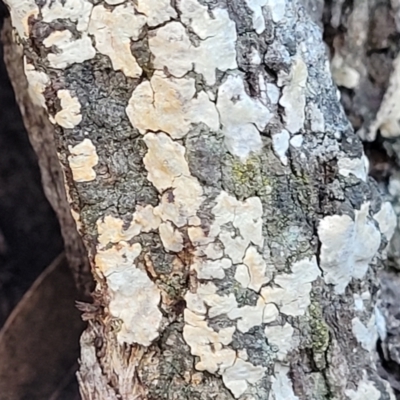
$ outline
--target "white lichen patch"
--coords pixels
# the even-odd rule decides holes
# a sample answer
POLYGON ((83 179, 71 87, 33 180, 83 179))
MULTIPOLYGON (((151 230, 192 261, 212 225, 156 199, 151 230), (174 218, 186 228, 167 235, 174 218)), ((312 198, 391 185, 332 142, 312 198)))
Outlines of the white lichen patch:
POLYGON ((125 343, 130 344, 136 343, 145 346, 149 346, 153 340, 157 338, 159 333, 158 329, 161 323, 162 315, 158 307, 161 298, 160 291, 157 287, 150 279, 146 273, 135 266, 135 261, 142 251, 140 244, 136 244, 130 245, 125 242, 121 242, 107 250, 100 250, 99 248, 95 258, 95 264, 106 280, 110 297, 109 309, 112 317, 122 320, 121 328, 117 333, 118 340, 121 344, 125 343))
POLYGON ((195 0, 183 0, 178 3, 181 13, 181 20, 183 24, 175 21, 167 24, 156 30, 155 35, 150 37, 149 42, 150 50, 155 57, 154 68, 161 70, 166 69, 174 76, 180 78, 193 69, 198 73, 203 75, 208 84, 213 85, 216 79, 216 70, 227 71, 225 70, 237 68, 235 44, 237 39, 235 25, 230 19, 226 10, 219 8, 212 9, 213 17, 210 16, 207 7, 201 5, 195 0), (184 24, 189 26, 201 39, 198 45, 193 45, 190 41, 184 24), (169 56, 172 52, 174 57, 169 56))
POLYGON ((291 72, 287 82, 284 83, 283 93, 280 99, 279 104, 285 108, 285 128, 292 134, 298 133, 304 127, 305 113, 305 107, 306 103, 305 92, 306 84, 308 76, 308 70, 306 65, 300 56, 296 56, 293 61, 291 72))
POLYGON ((262 286, 269 282, 272 277, 272 271, 267 271, 267 266, 265 261, 263 257, 259 252, 255 246, 249 246, 245 254, 243 262, 248 272, 248 284, 243 286, 251 289, 257 292, 259 292, 262 286))
POLYGON ((159 217, 155 215, 153 206, 147 204, 145 207, 138 205, 133 215, 132 221, 126 229, 124 229, 124 223, 122 219, 107 215, 97 221, 98 241, 101 247, 105 247, 110 243, 116 244, 122 241, 128 241, 142 232, 148 232, 153 231, 159 228, 161 221, 159 217))
POLYGON ((302 135, 300 134, 292 137, 290 141, 290 145, 295 148, 300 148, 302 146, 304 139, 302 135))
POLYGON ((293 336, 294 334, 294 329, 290 324, 286 323, 284 324, 286 325, 268 326, 265 329, 265 333, 269 346, 276 346, 278 350, 276 354, 277 360, 284 361, 288 352, 294 347, 295 343, 293 336))
POLYGON ((261 294, 267 304, 272 303, 276 304, 280 312, 292 316, 299 316, 304 315, 306 310, 311 303, 310 294, 312 286, 312 282, 320 276, 320 272, 315 257, 311 259, 304 259, 293 264, 291 268, 292 272, 287 274, 281 274, 276 276, 274 280, 277 287, 266 287, 261 290, 261 294))
POLYGON ((358 317, 352 318, 352 331, 357 340, 361 345, 364 349, 370 352, 375 348, 378 337, 378 333, 376 323, 376 318, 374 312, 368 322, 367 327, 358 317))
POLYGON ((244 333, 248 332, 252 327, 260 325, 264 322, 271 322, 277 319, 279 315, 278 309, 273 305, 265 305, 264 300, 260 297, 255 307, 250 306, 238 307, 234 294, 220 296, 217 292, 217 288, 213 283, 199 284, 196 293, 188 292, 185 297, 187 308, 184 315, 185 321, 184 338, 190 347, 192 354, 197 356, 201 359, 196 365, 196 369, 213 373, 217 373, 222 376, 227 387, 238 397, 246 390, 248 383, 254 384, 263 376, 264 370, 249 363, 242 363, 242 359, 237 365, 238 355, 228 347, 232 340, 232 336, 236 329, 244 333), (221 329, 217 332, 208 326, 206 317, 213 318, 225 314, 230 320, 235 321, 236 326, 221 329), (242 370, 241 377, 235 374, 242 370), (228 367, 234 367, 228 371, 228 367))
POLYGON ((245 252, 251 242, 257 246, 262 247, 263 243, 262 226, 262 213, 263 215, 261 200, 257 197, 249 198, 242 202, 222 191, 216 200, 216 204, 212 211, 215 217, 214 223, 212 225, 208 237, 217 238, 221 241, 224 247, 226 255, 231 259, 233 263, 242 263, 245 252), (222 226, 231 223, 239 232, 241 236, 237 235, 229 229, 222 226))
POLYGON ((382 341, 385 341, 387 337, 387 329, 386 320, 380 309, 376 304, 374 308, 375 322, 376 330, 379 337, 382 341))
POLYGON ((181 233, 171 224, 168 220, 167 222, 163 223, 159 226, 159 232, 161 240, 166 251, 176 252, 180 252, 183 248, 183 237, 181 233))
POLYGON ((203 91, 196 93, 195 84, 195 80, 191 78, 177 79, 167 77, 161 72, 156 72, 152 77, 150 81, 146 81, 140 84, 134 91, 129 101, 126 111, 131 123, 143 134, 149 131, 161 131, 167 133, 173 138, 182 138, 189 132, 191 125, 203 122, 213 130, 219 130, 219 117, 215 104, 210 101, 208 95, 203 91))
POLYGON ((164 221, 168 220, 172 222, 179 228, 192 223, 192 221, 198 222, 196 214, 203 201, 203 190, 197 179, 196 179, 191 176, 180 176, 173 181, 172 188, 173 188, 172 192, 167 192, 162 195, 160 204, 155 209, 155 214, 159 216, 164 221))
POLYGON ((172 140, 169 136, 164 133, 149 133, 144 136, 144 140, 148 148, 148 152, 144 158, 144 163, 148 173, 148 178, 162 195, 159 205, 155 208, 154 213, 162 219, 160 220, 173 222, 175 226, 179 228, 194 222, 198 222, 196 214, 203 200, 203 190, 197 179, 191 176, 188 165, 184 157, 185 149, 182 145, 172 140))
POLYGON ((184 156, 185 154, 185 148, 178 143, 173 141, 169 136, 164 133, 155 134, 153 133, 149 133, 145 135, 144 140, 147 146, 148 150, 144 159, 144 163, 148 172, 148 180, 161 192, 169 188, 172 188, 174 180, 179 176, 190 176, 189 168, 184 156))
POLYGON ((101 247, 106 247, 110 243, 118 243, 122 241, 129 241, 133 237, 140 233, 140 227, 134 224, 127 229, 123 228, 124 223, 122 219, 118 218, 108 215, 105 216, 105 217, 97 221, 98 241, 101 247))
POLYGON ((65 89, 57 91, 57 96, 60 100, 61 109, 54 117, 54 121, 59 125, 67 129, 71 129, 78 125, 82 119, 81 110, 81 106, 77 97, 71 96, 70 90, 63 90, 65 89))
POLYGON ((373 218, 378 222, 381 233, 385 235, 387 241, 390 241, 394 233, 395 229, 397 225, 397 218, 392 206, 390 202, 383 203, 379 212, 374 214, 373 218))
POLYGON ((265 20, 263 13, 263 8, 268 7, 270 11, 272 16, 272 20, 276 23, 282 20, 285 14, 286 2, 285 0, 246 0, 246 3, 253 13, 253 26, 257 33, 260 34, 266 29, 265 20))
POLYGON ((313 103, 309 103, 307 107, 308 115, 310 116, 310 120, 311 130, 314 132, 325 132, 325 120, 324 115, 321 111, 317 104, 313 103))
POLYGON ((280 92, 280 88, 278 88, 275 84, 271 83, 267 83, 266 86, 266 90, 269 101, 274 105, 278 104, 279 98, 281 93, 280 92))
POLYGON ((126 0, 105 0, 105 1, 108 5, 112 5, 113 6, 121 4, 126 2, 126 0))
MULTIPOLYGON (((218 295, 216 286, 212 282, 199 285, 196 293, 188 292, 185 297, 187 308, 184 313, 185 323, 183 334, 185 340, 191 348, 191 353, 201 359, 196 365, 197 370, 208 372, 221 375, 225 384, 237 398, 246 391, 248 384, 255 384, 262 378, 265 371, 263 367, 256 366, 246 361, 247 357, 242 350, 240 354, 245 357, 241 358, 236 352, 229 347, 236 329, 234 326, 221 329, 217 332, 208 326, 206 316, 211 318, 221 315, 228 315, 229 319, 237 320, 237 329, 246 332, 253 327, 263 323, 263 312, 265 305, 261 298, 256 307, 247 306, 239 309, 234 295, 222 296, 218 295)), ((277 309, 273 319, 276 319, 279 314, 277 309)), ((266 314, 271 315, 270 309, 266 314)))
POLYGON ((289 367, 283 365, 277 362, 274 369, 274 376, 271 377, 272 384, 270 393, 269 400, 299 400, 299 398, 295 395, 292 387, 292 383, 288 376, 289 371, 289 367))
POLYGON ((29 35, 29 27, 28 20, 32 17, 36 17, 39 13, 39 8, 34 0, 20 0, 14 1, 6 0, 5 2, 9 7, 12 24, 15 28, 21 38, 27 39, 29 35))
POLYGON ((257 302, 256 306, 246 306, 233 308, 228 314, 229 319, 233 320, 237 322, 237 328, 240 332, 245 333, 254 327, 262 324, 263 323, 267 323, 275 321, 279 315, 279 311, 274 304, 267 304, 266 306, 264 299, 260 297, 257 302))
MULTIPOLYGON (((217 288, 213 282, 199 283, 194 293, 188 292, 185 297, 186 303, 184 337, 193 354, 201 359, 196 365, 196 369, 205 370, 222 376, 225 385, 237 399, 246 391, 249 385, 256 384, 265 374, 264 368, 250 363, 245 352, 238 353, 229 347, 230 341, 224 343, 218 336, 223 330, 216 332, 207 325, 207 319, 225 315, 235 325, 224 330, 229 329, 230 340, 235 330, 245 333, 250 331, 253 327, 276 321, 279 316, 279 311, 275 304, 266 304, 264 298, 260 296, 255 306, 239 306, 234 294, 224 295, 217 294, 217 288)), ((215 205, 212 210, 215 219, 206 234, 200 226, 188 227, 188 236, 196 250, 194 260, 191 269, 195 270, 197 277, 203 280, 224 279, 227 269, 231 268, 233 263, 244 262, 237 265, 235 277, 244 286, 258 291, 272 278, 260 250, 263 244, 262 227, 262 205, 259 198, 253 197, 241 202, 234 197, 223 191, 215 199, 215 205), (239 275, 242 268, 242 276, 239 275)))
POLYGON ((249 270, 247 266, 243 264, 239 264, 236 268, 235 275, 235 280, 241 284, 244 288, 248 287, 250 283, 250 275, 249 270))
POLYGON ((90 15, 93 8, 93 4, 87 0, 47 0, 45 4, 41 8, 41 12, 44 22, 50 22, 54 21, 58 19, 68 19, 76 23, 77 30, 82 32, 87 30, 89 22, 90 15))
MULTIPOLYGON (((272 303, 268 304, 265 304, 264 310, 263 313, 263 323, 270 323, 276 321, 279 315, 279 311, 275 304, 270 304, 272 303)), ((263 300, 264 302, 266 301, 264 300, 263 300)))
POLYGON ((367 271, 369 263, 375 255, 381 243, 381 234, 373 222, 368 218, 369 207, 369 203, 364 203, 359 210, 355 210, 355 221, 347 215, 337 215, 325 217, 320 223, 318 230, 319 238, 322 244, 321 249, 321 257, 320 266, 323 270, 326 283, 335 285, 335 291, 340 294, 344 292, 352 278, 358 279, 362 279, 367 271))
POLYGON ((373 382, 368 380, 365 372, 364 377, 358 384, 357 390, 349 389, 345 391, 345 393, 349 399, 354 400, 366 400, 364 399, 373 400, 377 400, 381 399, 381 391, 376 388, 373 382))
POLYGON ((86 182, 94 180, 96 177, 96 173, 93 168, 93 167, 97 165, 99 159, 97 154, 96 149, 90 139, 84 139, 83 141, 75 146, 69 146, 70 157, 68 155, 68 162, 72 172, 73 176, 73 180, 76 182, 86 182))
POLYGON ((272 135, 272 141, 273 149, 275 153, 279 158, 281 160, 282 164, 286 166, 288 163, 288 159, 286 154, 288 149, 289 149, 289 145, 290 135, 288 131, 284 130, 282 130, 282 131, 272 135))
POLYGON ((47 58, 51 67, 59 69, 63 69, 70 65, 83 62, 91 59, 95 56, 96 52, 89 37, 84 35, 80 38, 75 40, 72 36, 72 33, 68 30, 64 30, 62 31, 53 31, 43 42, 44 45, 49 48, 53 46, 57 48, 56 52, 48 54, 47 58))
POLYGON ((185 299, 187 303, 187 308, 191 311, 197 314, 202 315, 208 314, 211 318, 223 314, 227 314, 238 306, 234 295, 232 294, 225 296, 221 296, 217 294, 217 287, 212 282, 208 282, 200 285, 195 293, 188 292, 185 296, 185 299))
POLYGON ((133 5, 129 3, 118 6, 111 10, 101 5, 94 6, 91 16, 89 26, 89 33, 94 35, 96 49, 101 53, 110 57, 114 70, 121 70, 126 76, 134 78, 140 76, 142 71, 130 49, 131 40, 137 40, 142 29, 146 22, 145 16, 136 13, 133 5))
POLYGON ((142 14, 146 15, 146 22, 148 26, 153 27, 161 24, 171 19, 172 18, 176 18, 177 14, 175 10, 171 5, 170 0, 138 0, 136 8, 142 14))
POLYGON ((47 74, 41 71, 37 71, 31 63, 27 63, 25 56, 24 58, 24 71, 28 81, 28 92, 30 97, 34 104, 38 105, 44 108, 47 108, 45 98, 43 93, 47 85, 49 84, 50 80, 47 74))
POLYGON ((213 279, 223 279, 225 276, 225 271, 223 270, 230 268, 232 264, 231 260, 227 258, 223 258, 219 260, 205 260, 201 258, 197 258, 193 263, 192 267, 197 273, 197 277, 200 279, 206 279, 204 280, 213 279))
POLYGON ((261 366, 255 366, 249 362, 245 361, 240 358, 237 358, 233 366, 227 368, 222 375, 223 381, 226 387, 231 391, 235 398, 239 398, 246 390, 249 384, 255 385, 263 376, 266 369, 261 366))
POLYGON ((220 87, 218 91, 217 107, 221 118, 222 130, 225 136, 225 143, 229 152, 243 159, 248 157, 251 152, 257 153, 261 151, 263 146, 260 134, 265 128, 272 117, 272 113, 269 110, 260 100, 252 98, 245 91, 243 79, 242 75, 229 75, 226 80, 220 87))
POLYGON ((360 312, 364 311, 365 307, 364 308, 364 303, 363 299, 358 293, 354 293, 353 295, 354 303, 354 310, 358 312, 360 312))
POLYGON ((221 329, 217 332, 210 328, 207 323, 204 316, 200 316, 187 309, 183 312, 186 324, 183 330, 183 336, 186 342, 190 346, 192 355, 199 356, 200 360, 196 365, 196 369, 200 371, 207 371, 214 374, 220 372, 233 365, 236 357, 236 352, 229 348, 223 348, 232 342, 232 337, 236 327, 229 327, 221 329))
POLYGON ((162 71, 166 67, 169 73, 177 78, 181 78, 188 72, 192 70, 193 64, 192 46, 184 26, 179 22, 174 21, 156 30, 153 36, 149 38, 149 46, 151 53, 155 56, 154 65, 155 68, 162 71), (175 57, 171 57, 171 51, 174 56, 175 57))
POLYGON ((362 180, 365 181, 367 180, 368 172, 368 162, 365 155, 360 158, 349 158, 345 157, 338 160, 339 174, 348 177, 349 175, 353 175, 362 180))

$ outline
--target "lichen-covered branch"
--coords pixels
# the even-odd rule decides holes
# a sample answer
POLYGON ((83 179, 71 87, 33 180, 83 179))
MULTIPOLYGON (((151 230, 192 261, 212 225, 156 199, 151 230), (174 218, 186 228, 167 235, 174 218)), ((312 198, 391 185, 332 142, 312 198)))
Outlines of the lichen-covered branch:
POLYGON ((57 149, 65 174, 71 208, 87 249, 97 284, 94 304, 82 306, 90 325, 82 338, 80 385, 83 399, 238 399, 242 400, 325 399, 393 399, 391 390, 374 369, 374 347, 378 334, 384 334, 381 315, 375 307, 377 288, 375 272, 392 229, 391 208, 381 202, 375 184, 367 178, 367 166, 360 142, 354 134, 339 103, 319 29, 296 0, 241 0, 115 1, 96 2, 69 0, 36 3, 32 0, 8 0, 12 20, 24 48, 24 65, 33 98, 46 109, 55 130, 57 149))
MULTIPOLYGON (((346 2, 334 1, 325 3, 324 18, 319 17, 325 28, 325 39, 330 46, 331 52, 333 77, 341 92, 341 101, 353 126, 365 143, 370 162, 370 173, 378 182, 382 191, 393 206, 395 213, 387 214, 387 218, 398 221, 399 207, 399 162, 400 158, 399 91, 399 39, 400 27, 399 10, 400 2, 396 0, 381 0, 346 2)), ((397 293, 400 289, 399 277, 396 271, 400 265, 400 228, 398 222, 393 237, 387 249, 388 261, 386 271, 381 275, 382 281, 381 309, 385 316, 388 334, 383 337, 379 347, 383 368, 379 370, 390 379, 392 385, 399 391, 399 367, 400 363, 399 350, 398 310, 399 304, 397 293)))

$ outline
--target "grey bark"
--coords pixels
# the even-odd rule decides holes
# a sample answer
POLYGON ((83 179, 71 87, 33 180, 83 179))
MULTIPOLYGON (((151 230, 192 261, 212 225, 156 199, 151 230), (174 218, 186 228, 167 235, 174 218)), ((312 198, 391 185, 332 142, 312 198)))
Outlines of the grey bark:
MULTIPOLYGON (((318 1, 318 9, 324 8, 324 14, 315 15, 315 19, 324 29, 324 37, 330 49, 330 59, 340 58, 345 61, 332 72, 341 93, 341 102, 354 128, 363 140, 370 163, 370 175, 376 179, 383 194, 393 205, 397 222, 393 237, 387 250, 388 260, 380 276, 382 285, 381 302, 380 306, 386 320, 388 334, 379 345, 380 354, 382 361, 381 374, 390 380, 393 387, 399 390, 400 375, 399 371, 400 361, 399 355, 400 345, 399 318, 399 305, 400 277, 398 273, 400 265, 400 227, 398 222, 400 211, 398 183, 400 175, 399 165, 400 155, 399 137, 400 129, 395 127, 390 135, 376 126, 371 130, 385 106, 384 98, 394 99, 399 91, 394 82, 396 74, 395 61, 399 54, 400 15, 399 2, 394 0, 372 1, 349 2, 337 1, 318 1), (359 78, 355 85, 348 85, 349 81, 342 78, 349 67, 358 72, 359 78)), ((394 110, 394 119, 398 117, 394 110)))
MULTIPOLYGON (((321 32, 297 1, 282 1, 284 16, 277 1, 262 10, 265 29, 255 26, 248 1, 200 1, 209 9, 201 18, 213 17, 207 26, 195 25, 197 16, 187 18, 181 2, 171 3, 174 23, 182 22, 183 34, 170 41, 171 57, 163 60, 163 46, 148 43, 173 21, 145 25, 130 38, 130 49, 142 73, 115 71, 115 55, 100 45, 100 29, 87 32, 76 25, 76 19, 44 18, 46 3, 33 6, 24 38, 18 1, 9 2, 28 63, 49 77, 43 93, 47 110, 55 121, 54 130, 56 146, 65 175, 73 210, 79 215, 80 232, 87 249, 97 285, 94 304, 83 306, 89 325, 81 340, 82 351, 79 377, 83 399, 305 399, 391 399, 393 395, 374 367, 377 327, 380 315, 375 307, 379 287, 375 276, 386 241, 384 222, 378 215, 383 208, 376 184, 363 175, 363 149, 343 111, 330 75, 321 32), (219 34, 201 36, 224 12, 234 24, 236 67, 215 66, 215 83, 199 60, 176 78, 168 68, 181 71, 174 58, 185 60, 190 48, 202 48, 206 39, 219 34), (182 82, 194 82, 195 94, 186 98, 184 124, 189 119, 186 132, 178 135, 182 126, 173 125, 180 115, 173 106, 164 108, 163 119, 147 118, 146 110, 181 87, 182 82), (89 37, 97 53, 84 60, 56 64, 54 59, 68 50, 55 36, 66 29, 74 42, 89 37), (223 253, 224 267, 208 273, 201 260, 213 261, 193 234, 192 227, 202 231, 223 253), (60 101, 59 91, 66 90, 79 104, 80 122, 71 111, 70 124, 60 121, 60 112, 69 108, 60 101), (201 107, 203 122, 186 110, 201 100, 218 110, 219 125, 213 127, 211 108, 201 107), (136 214, 143 208, 158 209, 160 222, 149 228, 136 214), (74 150, 88 139, 91 143, 77 172, 74 150), (254 142, 248 144, 246 136, 235 148, 235 130, 255 133, 254 142), (191 205, 194 195, 177 205, 186 192, 201 190, 199 206, 191 205), (190 46, 174 54, 174 42, 188 36, 190 46), (201 290, 211 285, 217 289, 212 301, 201 297, 201 290), (244 90, 225 96, 235 81, 243 82, 244 90), (174 130, 147 127, 153 123, 162 126, 171 118, 174 130), (156 174, 170 180, 172 165, 181 168, 168 185, 156 174), (263 276, 250 276, 251 284, 238 276, 247 270, 263 276), (194 308, 196 295, 204 302, 205 312, 194 308), (240 213, 228 220, 229 208, 232 202, 240 213), (150 85, 155 94, 149 100, 142 92, 150 85), (261 222, 262 242, 253 239, 261 222), (262 302, 264 308, 255 324, 253 318, 262 302), (252 151, 241 158, 238 154, 249 145, 252 151), (281 343, 281 333, 291 331, 289 339, 281 343), (245 121, 234 118, 248 108, 245 121), (188 332, 194 327, 204 334, 190 336, 188 332), (273 318, 267 315, 266 308, 279 311, 273 318), (261 261, 249 261, 251 249, 261 261), (225 341, 218 336, 231 332, 233 337, 225 341), (218 369, 209 365, 214 358, 219 359, 218 369), (161 88, 173 84, 175 89, 163 92, 161 88), (261 216, 251 206, 261 204, 261 216), (243 239, 246 249, 237 257, 243 239), (219 207, 221 193, 227 201, 219 207), (45 45, 52 34, 53 45, 45 45), (128 234, 139 224, 139 232, 128 234), (236 359, 227 363, 233 351, 236 359), (252 219, 254 230, 247 228, 252 219)), ((61 192, 61 175, 58 171, 51 192, 57 191, 65 215, 65 201, 61 192)), ((57 165, 51 145, 38 158, 52 157, 46 169, 57 165)), ((70 222, 61 221, 66 232, 73 231, 70 222)), ((25 108, 29 99, 20 97, 20 104, 25 108)), ((106 9, 96 8, 109 17, 106 9)), ((122 39, 116 32, 114 42, 122 39)))

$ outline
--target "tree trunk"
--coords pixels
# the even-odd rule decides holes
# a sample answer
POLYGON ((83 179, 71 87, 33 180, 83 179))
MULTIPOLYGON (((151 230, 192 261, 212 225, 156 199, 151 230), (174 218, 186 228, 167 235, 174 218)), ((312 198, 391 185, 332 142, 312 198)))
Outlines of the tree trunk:
POLYGON ((400 2, 396 0, 376 0, 344 2, 340 0, 328 1, 318 0, 310 0, 308 7, 312 13, 314 19, 324 26, 324 38, 329 47, 333 77, 341 92, 341 102, 356 132, 365 142, 366 153, 370 162, 370 175, 376 179, 382 192, 392 205, 396 214, 397 225, 387 251, 388 258, 387 267, 380 275, 382 286, 382 300, 381 309, 384 313, 388 334, 380 345, 380 353, 385 371, 381 370, 384 375, 388 374, 391 384, 400 392, 400 332, 399 328, 400 286, 400 205, 400 133, 399 84, 400 62, 399 47, 400 21, 400 2))
POLYGON ((93 280, 85 249, 81 239, 76 229, 76 224, 67 201, 62 169, 57 156, 54 140, 54 128, 49 120, 49 115, 44 108, 37 103, 31 96, 37 90, 35 86, 29 86, 26 78, 31 74, 37 76, 34 71, 29 72, 25 67, 26 77, 24 72, 23 55, 23 48, 12 41, 12 28, 9 20, 5 20, 1 38, 4 48, 4 56, 9 76, 14 88, 25 126, 29 134, 30 141, 37 155, 42 178, 42 182, 46 197, 55 211, 59 220, 67 259, 74 276, 77 286, 80 290, 80 299, 90 298, 90 293, 93 289, 93 280))
POLYGON ((320 29, 310 19, 298 1, 206 0, 151 1, 137 0, 135 4, 109 0, 104 3, 72 0, 44 2, 8 0, 14 27, 23 46, 25 71, 35 102, 45 108, 54 127, 57 151, 63 167, 71 206, 88 253, 96 283, 93 305, 83 306, 89 325, 81 340, 80 388, 83 399, 241 399, 353 399, 394 399, 388 384, 379 378, 374 364, 376 338, 386 336, 381 314, 375 306, 378 290, 376 270, 381 263, 381 253, 394 230, 393 211, 379 196, 376 184, 367 177, 367 166, 362 147, 345 116, 333 83, 320 29))

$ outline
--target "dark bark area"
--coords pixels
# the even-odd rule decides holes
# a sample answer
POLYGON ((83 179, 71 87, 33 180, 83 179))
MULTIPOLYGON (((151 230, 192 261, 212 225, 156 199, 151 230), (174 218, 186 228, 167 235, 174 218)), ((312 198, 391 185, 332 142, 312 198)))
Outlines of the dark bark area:
POLYGON ((4 58, 9 76, 16 95, 16 99, 22 113, 23 122, 29 134, 29 140, 37 156, 41 175, 42 186, 47 199, 55 212, 59 221, 67 258, 75 280, 80 293, 80 299, 88 299, 93 288, 93 282, 85 249, 76 228, 76 224, 72 217, 65 193, 63 174, 58 159, 54 142, 54 130, 43 110, 30 101, 27 89, 27 81, 23 70, 22 55, 22 49, 12 42, 11 28, 8 24, 2 31, 2 39, 4 47, 4 58))
MULTIPOLYGON (((46 268, 63 250, 63 242, 57 217, 45 195, 37 156, 31 145, 4 62, 4 48, 0 41, 0 400, 41 400, 45 399, 60 400, 76 400, 80 398, 75 374, 79 349, 79 337, 84 327, 78 311, 75 307, 75 299, 82 295, 77 293, 73 279, 64 258, 60 257, 54 272, 49 277, 46 268), (38 284, 44 280, 46 284, 38 284)), ((0 1, 0 31, 9 12, 0 1)))
MULTIPOLYGON (((0 224, 0 327, 25 292, 44 269, 62 250, 63 246, 58 222, 54 212, 44 195, 37 157, 30 144, 6 69, 3 59, 4 54, 2 45, 0 51, 0 224)), ((6 13, 5 7, 1 2, 0 9, 1 27, 6 13)))

